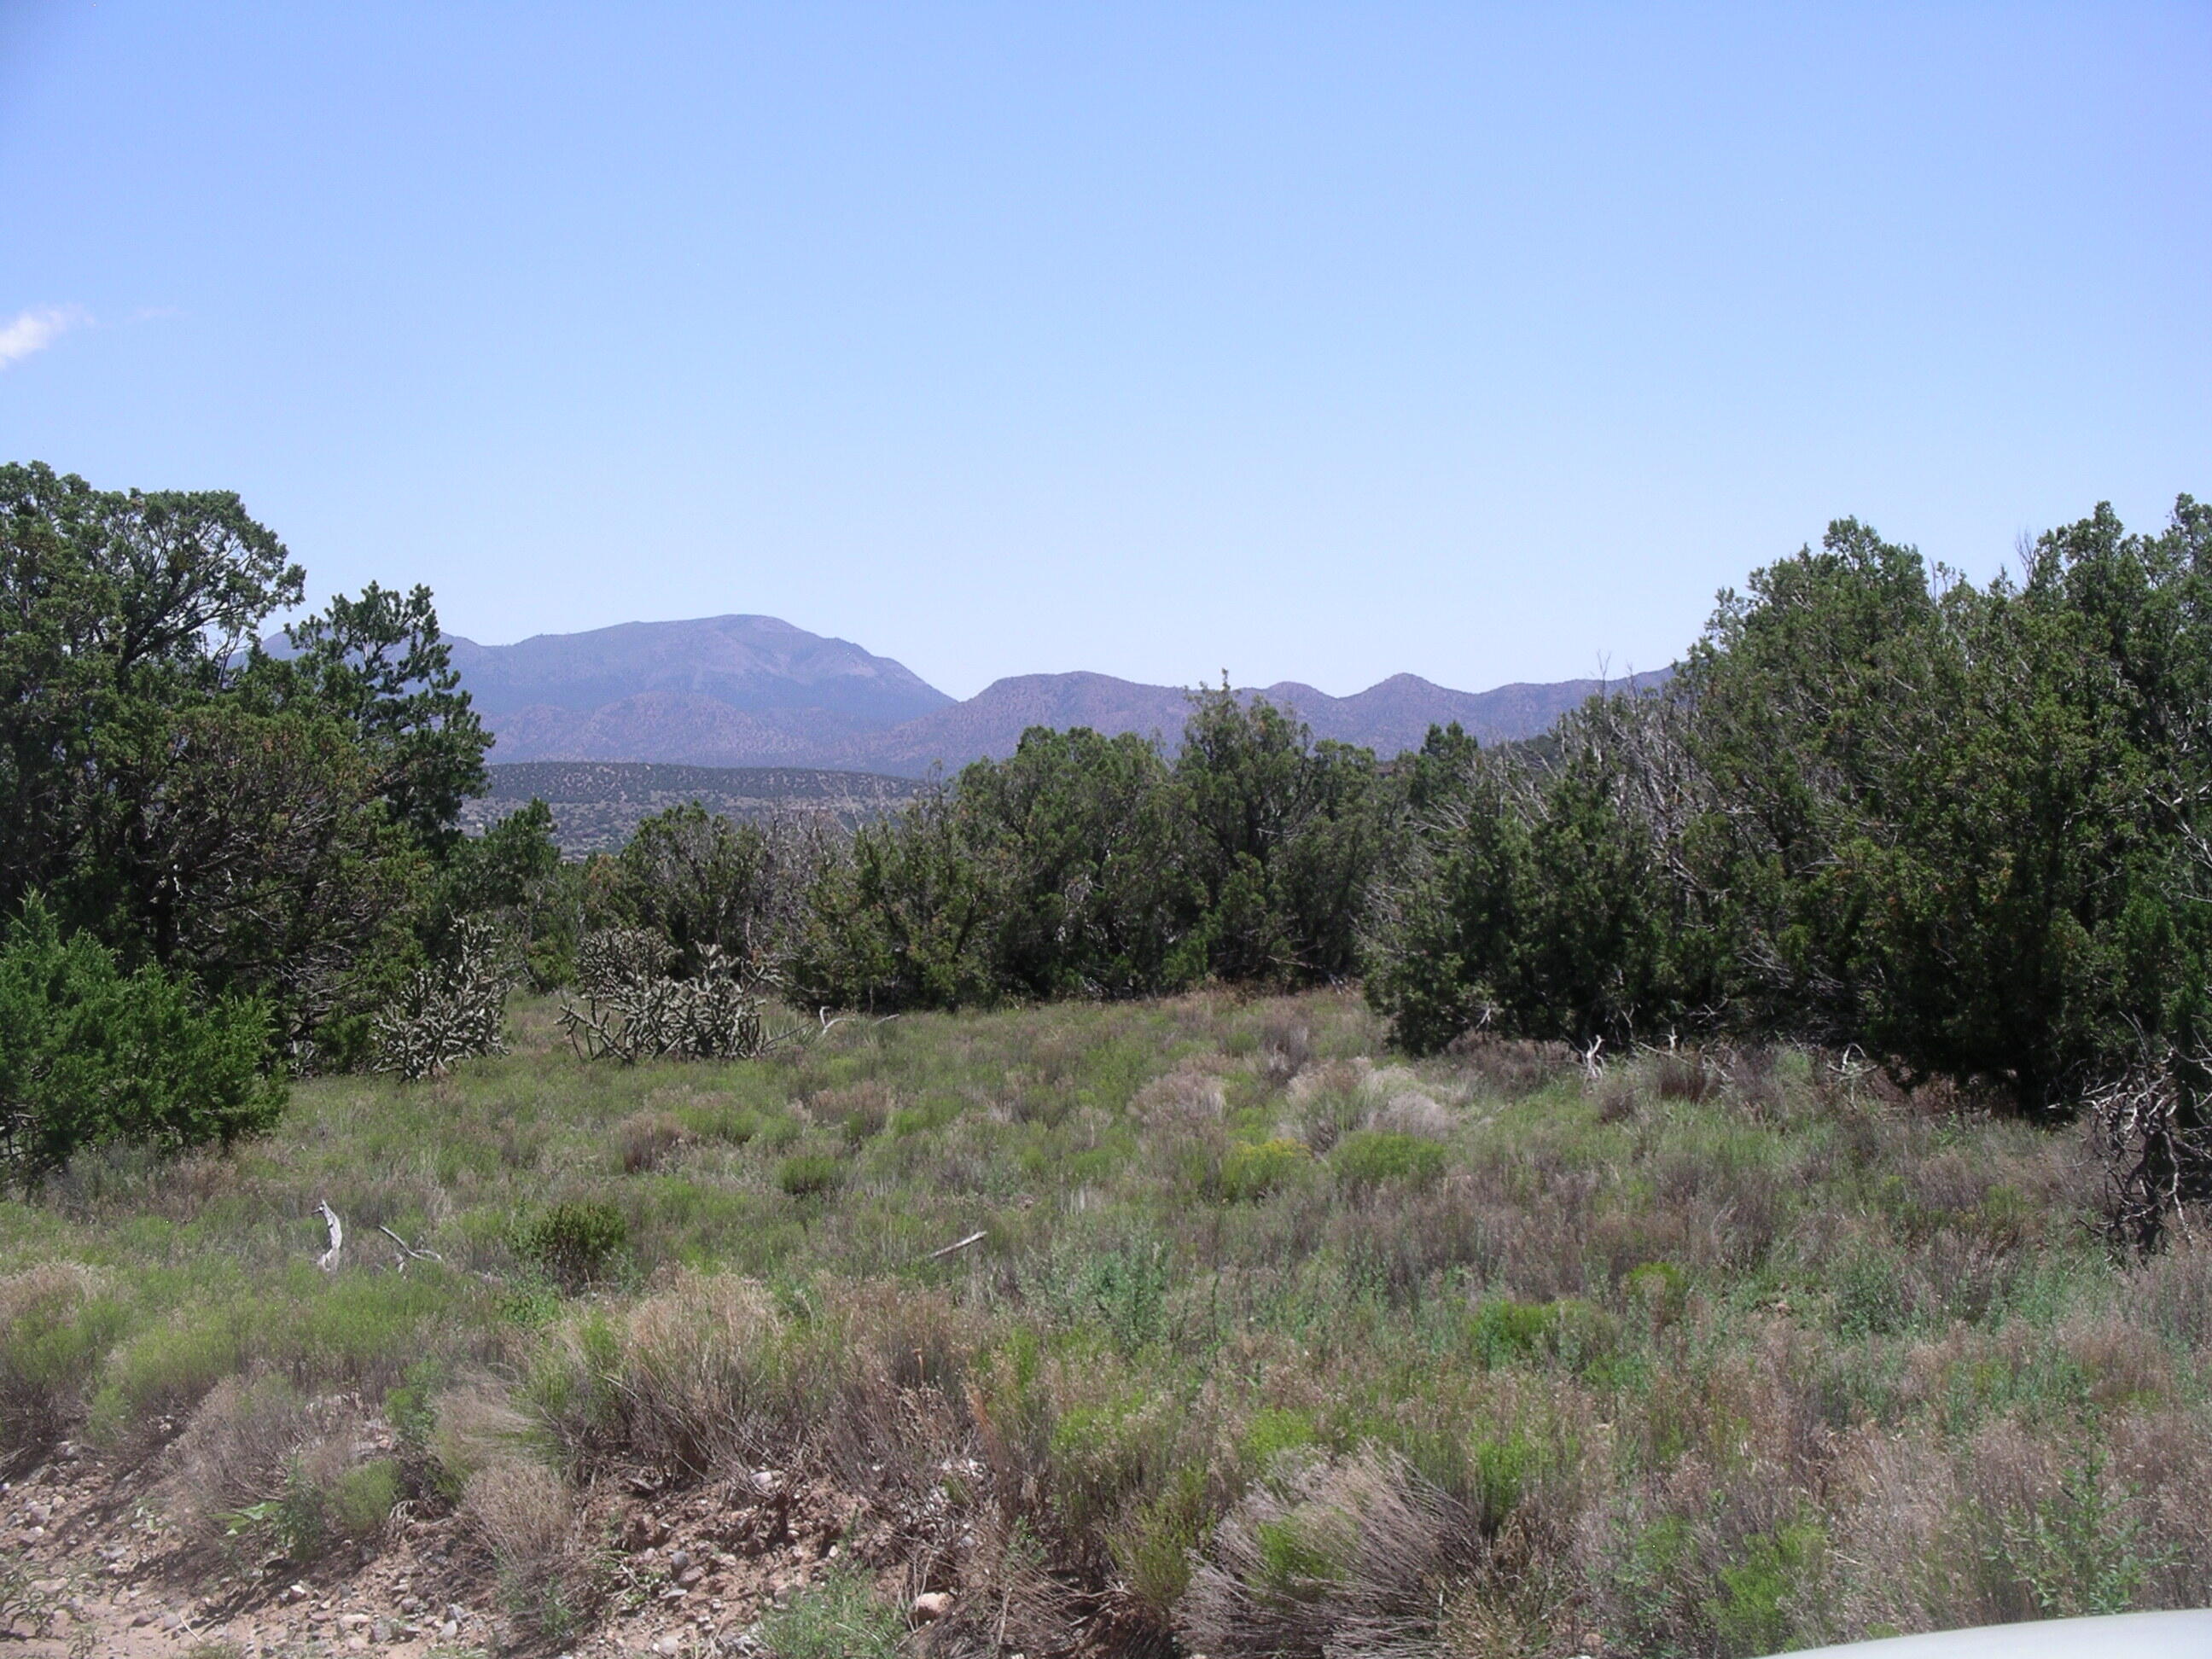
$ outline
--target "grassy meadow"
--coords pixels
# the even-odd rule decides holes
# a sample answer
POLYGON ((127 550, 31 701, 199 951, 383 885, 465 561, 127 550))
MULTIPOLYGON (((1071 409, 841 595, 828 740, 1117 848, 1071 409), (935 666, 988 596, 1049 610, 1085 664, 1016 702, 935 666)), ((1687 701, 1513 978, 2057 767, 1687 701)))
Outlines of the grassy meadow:
POLYGON ((617 1498, 648 1469, 676 1491, 771 1469, 844 1496, 856 1516, 838 1572, 756 1627, 772 1650, 1282 1655, 1747 1655, 1880 1633, 2212 1601, 2212 1248, 2186 1239, 2148 1261, 2113 1254, 2100 1232, 2102 1177, 2078 1132, 2039 1130, 1792 1051, 1639 1055, 1590 1075, 1566 1049, 1493 1042, 1407 1064, 1352 994, 1218 996, 844 1023, 805 1049, 748 1065, 587 1066, 570 1056, 543 1000, 513 1011, 514 1050, 427 1085, 347 1075, 302 1083, 274 1137, 172 1164, 84 1158, 36 1196, 0 1202, 0 1455, 22 1466, 67 1436, 115 1465, 155 1467, 179 1535, 220 1566, 244 1529, 297 1562, 377 1536, 391 1512, 447 1513, 491 1557, 520 1630, 564 1644, 588 1631, 625 1578, 617 1498), (344 1250, 324 1272, 323 1201, 343 1218, 344 1250), (945 1615, 909 1632, 909 1601, 946 1591, 945 1615))

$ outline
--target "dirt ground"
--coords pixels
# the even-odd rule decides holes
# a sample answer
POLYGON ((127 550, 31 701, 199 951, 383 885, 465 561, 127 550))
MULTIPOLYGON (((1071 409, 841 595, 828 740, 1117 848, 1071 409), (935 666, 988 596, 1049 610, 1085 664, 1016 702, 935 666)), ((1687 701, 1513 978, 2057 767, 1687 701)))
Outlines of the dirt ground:
MULTIPOLYGON (((749 1655, 763 1652, 750 1629, 763 1611, 851 1559, 875 1557, 859 1503, 763 1469, 692 1491, 664 1493, 657 1476, 641 1471, 595 1495, 611 1538, 611 1589, 597 1626, 555 1648, 518 1626, 501 1604, 493 1565, 451 1516, 396 1515, 380 1542, 304 1567, 279 1559, 227 1561, 213 1571, 190 1559, 149 1499, 151 1481, 145 1471, 112 1471, 76 1446, 67 1445, 0 1491, 0 1659, 239 1659, 379 1651, 398 1659, 450 1659, 513 1652, 603 1659, 617 1654, 749 1655)), ((886 1593, 906 1594, 903 1573, 876 1574, 886 1593)), ((921 1613, 936 1613, 945 1598, 924 1596, 921 1613)))

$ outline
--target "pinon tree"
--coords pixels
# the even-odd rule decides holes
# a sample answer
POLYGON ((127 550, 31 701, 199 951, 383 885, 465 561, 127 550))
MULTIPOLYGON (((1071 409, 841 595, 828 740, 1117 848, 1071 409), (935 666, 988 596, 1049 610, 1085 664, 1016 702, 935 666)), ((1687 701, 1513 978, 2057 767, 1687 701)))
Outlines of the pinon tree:
POLYGON ((408 951, 410 908, 429 867, 452 847, 459 799, 480 784, 488 741, 451 669, 427 590, 401 595, 374 586, 295 628, 287 653, 264 651, 261 632, 301 600, 305 578, 277 538, 227 491, 107 491, 34 463, 0 466, 0 913, 43 892, 63 927, 87 929, 128 963, 152 960, 204 986, 267 999, 289 1042, 302 1054, 334 1021, 363 1021, 377 981, 408 951))

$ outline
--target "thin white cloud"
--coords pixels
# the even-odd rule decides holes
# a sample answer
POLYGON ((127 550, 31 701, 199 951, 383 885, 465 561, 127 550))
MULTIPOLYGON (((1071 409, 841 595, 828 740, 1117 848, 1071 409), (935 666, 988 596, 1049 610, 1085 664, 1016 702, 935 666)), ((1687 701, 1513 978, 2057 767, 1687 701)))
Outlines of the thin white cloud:
POLYGON ((67 307, 27 309, 0 326, 0 368, 7 368, 46 347, 65 331, 90 320, 81 307, 67 307))

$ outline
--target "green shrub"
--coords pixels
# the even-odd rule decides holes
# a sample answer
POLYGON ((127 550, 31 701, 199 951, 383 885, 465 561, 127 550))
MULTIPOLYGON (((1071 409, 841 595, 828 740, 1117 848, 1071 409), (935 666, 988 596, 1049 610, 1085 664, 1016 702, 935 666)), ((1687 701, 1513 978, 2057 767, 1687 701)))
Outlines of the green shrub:
POLYGON ((1078 1328, 1103 1328, 1121 1352, 1130 1355, 1163 1334, 1171 1274, 1165 1251, 1155 1244, 1149 1248, 1132 1246, 1113 1250, 1064 1252, 1054 1262, 1045 1297, 1057 1317, 1078 1328))
POLYGON ((1528 1304, 1502 1298, 1485 1303, 1476 1311, 1470 1325, 1470 1339, 1477 1358, 1487 1367, 1510 1365, 1539 1358, 1556 1358, 1579 1370, 1610 1352, 1618 1340, 1617 1323, 1601 1310, 1580 1298, 1564 1298, 1547 1304, 1528 1304))
POLYGON ((1296 1510, 1282 1516, 1256 1523, 1252 1529, 1261 1569, 1260 1583, 1267 1593, 1290 1601, 1315 1600, 1335 1589, 1346 1576, 1346 1547, 1337 1516, 1296 1510))
POLYGON ((383 1415, 394 1433, 398 1465, 409 1491, 416 1496, 434 1496, 452 1501, 459 1496, 459 1482, 450 1480, 440 1468, 434 1447, 438 1416, 433 1401, 452 1381, 450 1366, 441 1358, 422 1358, 408 1366, 400 1382, 385 1391, 383 1415))
POLYGON ((383 1459, 333 1471, 317 1469, 301 1458, 289 1468, 282 1496, 234 1512, 228 1528, 232 1536, 243 1536, 265 1525, 289 1560, 313 1562, 343 1545, 371 1542, 380 1534, 404 1494, 399 1468, 392 1459, 383 1459))
POLYGON ((246 1355, 241 1333, 231 1310, 199 1308, 145 1329, 119 1346, 110 1358, 90 1407, 88 1433, 97 1443, 115 1447, 146 1432, 161 1418, 182 1416, 220 1382, 239 1371, 246 1355))
POLYGON ((1231 1146, 1222 1158, 1218 1185, 1222 1197, 1231 1202, 1255 1200, 1279 1189, 1311 1163, 1311 1154, 1303 1144, 1283 1137, 1256 1143, 1240 1142, 1231 1146))
POLYGON ((629 1225, 622 1212, 604 1202, 580 1200, 559 1203, 520 1223, 514 1235, 515 1253, 568 1292, 579 1291, 603 1275, 628 1242, 629 1225))
POLYGON ((1258 1475, 1266 1475, 1283 1454, 1316 1444, 1320 1436, 1310 1415, 1301 1412, 1270 1408, 1256 1412, 1247 1423, 1238 1442, 1239 1458, 1245 1468, 1258 1475))
POLYGON ((1851 1337, 1891 1334, 1903 1328, 1911 1316, 1894 1258, 1885 1252, 1867 1249, 1850 1256, 1834 1274, 1833 1321, 1838 1332, 1851 1337))
POLYGON ((777 1184, 782 1192, 799 1200, 820 1200, 840 1188, 844 1183, 846 1170, 836 1157, 825 1154, 801 1154, 785 1159, 778 1168, 777 1184))
POLYGON ((324 1516, 332 1531, 349 1540, 366 1542, 380 1532, 404 1495, 399 1467, 394 1459, 377 1459, 347 1471, 324 1490, 324 1516))
POLYGON ((761 1133, 760 1119, 755 1112, 741 1107, 726 1105, 716 1109, 689 1115, 688 1121, 695 1133, 734 1146, 746 1146, 761 1133))
POLYGON ((1826 1542, 1824 1529, 1814 1521, 1785 1526, 1747 1540, 1739 1562, 1720 1568, 1721 1594, 1708 1599, 1705 1608, 1713 1626, 1720 1653, 1733 1659, 1776 1653, 1791 1645, 1795 1632, 1790 1608, 1793 1595, 1813 1574, 1826 1542))
POLYGON ((1508 1364, 1535 1356, 1547 1346, 1556 1318, 1549 1304, 1524 1303, 1502 1298, 1485 1303, 1477 1309, 1471 1324, 1471 1336, 1477 1356, 1486 1367, 1508 1364))
POLYGON ((2039 1612, 2045 1617, 2071 1618, 2122 1613, 2136 1608, 2147 1585, 2168 1567, 2179 1553, 2179 1546, 2164 1538, 2126 1501, 2137 1495, 2129 1486, 2116 1493, 2106 1490, 2105 1456, 2093 1448, 2063 1471, 2057 1489, 2029 1506, 2012 1505, 2000 1519, 2000 1541, 1989 1549, 1990 1563, 2027 1588, 2039 1612))
POLYGON ((1494 1531, 1522 1501, 1541 1462, 1540 1449, 1524 1434, 1510 1430, 1500 1435, 1481 1438, 1474 1445, 1470 1463, 1479 1517, 1484 1528, 1494 1531))
POLYGON ((58 921, 34 898, 0 941, 0 1183, 37 1184, 84 1149, 111 1144, 146 1145, 165 1154, 264 1133, 277 1121, 286 1097, 282 1083, 268 1073, 274 1026, 260 1003, 227 997, 204 1006, 188 984, 149 964, 126 976, 110 951, 86 934, 64 939, 58 921))
POLYGON ((1109 1534, 1109 1549, 1132 1593, 1145 1612, 1164 1629, 1191 1581, 1193 1556, 1216 1518, 1206 1498, 1206 1472, 1200 1466, 1186 1465, 1177 1468, 1158 1489, 1138 1504, 1127 1519, 1109 1534))
POLYGON ((1423 1138, 1395 1132, 1371 1129, 1357 1131, 1345 1136, 1333 1152, 1328 1161, 1339 1182, 1355 1189, 1389 1184, 1425 1185, 1439 1178, 1446 1164, 1443 1147, 1423 1138))

